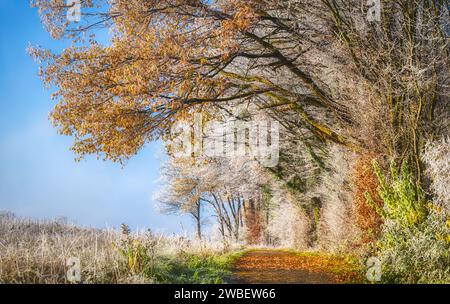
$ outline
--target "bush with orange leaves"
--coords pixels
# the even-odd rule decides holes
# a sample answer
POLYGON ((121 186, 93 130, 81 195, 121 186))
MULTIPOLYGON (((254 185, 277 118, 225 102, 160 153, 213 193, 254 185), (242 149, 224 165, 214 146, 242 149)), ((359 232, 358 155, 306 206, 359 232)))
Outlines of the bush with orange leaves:
POLYGON ((373 168, 373 161, 377 159, 376 154, 367 154, 360 157, 355 164, 353 173, 353 177, 355 189, 355 199, 357 218, 356 224, 361 230, 361 240, 362 244, 366 244, 375 241, 381 232, 382 219, 376 210, 376 208, 366 199, 368 194, 373 199, 372 201, 376 206, 381 207, 383 202, 379 195, 377 190, 379 185, 379 182, 373 168))
POLYGON ((249 199, 244 206, 245 221, 246 231, 246 239, 247 243, 252 245, 260 243, 262 240, 263 232, 265 224, 263 220, 263 212, 261 202, 255 200, 253 199, 249 199))

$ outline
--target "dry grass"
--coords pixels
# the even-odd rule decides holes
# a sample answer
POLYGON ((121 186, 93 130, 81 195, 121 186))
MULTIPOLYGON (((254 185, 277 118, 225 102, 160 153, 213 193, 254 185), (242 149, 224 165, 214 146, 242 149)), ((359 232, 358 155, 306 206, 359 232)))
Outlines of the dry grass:
POLYGON ((2 215, 0 219, 0 245, 2 249, 0 253, 0 282, 5 283, 68 283, 66 279, 66 263, 69 258, 74 257, 80 258, 82 266, 84 281, 89 282, 120 282, 124 277, 123 268, 117 263, 120 254, 112 248, 112 243, 118 240, 118 234, 112 231, 102 231, 94 229, 83 229, 53 221, 40 222, 17 218, 10 215, 2 215))
POLYGON ((148 283, 164 281, 171 281, 166 276, 163 280, 159 274, 159 269, 167 269, 167 275, 170 275, 168 267, 177 264, 181 256, 185 261, 189 261, 189 255, 195 255, 208 258, 220 252, 222 248, 219 244, 194 242, 183 237, 167 237, 160 235, 155 235, 149 232, 125 233, 115 230, 103 230, 88 228, 82 228, 56 221, 37 221, 18 218, 10 214, 0 214, 0 283, 69 283, 66 274, 68 270, 67 262, 70 257, 80 258, 82 283, 148 283))

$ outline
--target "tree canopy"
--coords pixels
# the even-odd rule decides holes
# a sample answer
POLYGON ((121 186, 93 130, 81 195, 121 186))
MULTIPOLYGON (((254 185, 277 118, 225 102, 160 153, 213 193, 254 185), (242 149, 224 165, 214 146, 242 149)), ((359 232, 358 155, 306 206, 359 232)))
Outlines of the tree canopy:
MULTIPOLYGON (((365 3, 359 0, 111 0, 81 0, 81 17, 78 23, 69 22, 66 17, 68 7, 63 0, 32 0, 33 4, 38 7, 44 24, 54 38, 72 40, 72 46, 59 53, 37 47, 30 50, 40 63, 42 78, 47 86, 55 88, 54 98, 58 101, 50 117, 61 133, 74 137, 73 150, 81 157, 87 154, 95 154, 112 161, 124 161, 138 152, 147 142, 162 138, 168 142, 173 140, 172 127, 182 121, 191 122, 199 112, 205 120, 257 120, 262 117, 278 121, 280 125, 280 163, 268 173, 285 182, 285 186, 299 195, 309 191, 303 210, 311 220, 311 227, 320 228, 316 220, 324 199, 337 200, 325 192, 332 188, 342 202, 346 202, 346 185, 350 177, 350 158, 356 154, 366 162, 375 159, 408 162, 412 169, 411 178, 424 185, 421 154, 427 140, 442 136, 449 128, 449 51, 448 36, 450 29, 448 0, 384 0, 365 3), (342 162, 343 178, 335 169, 334 162, 342 162), (334 179, 334 187, 322 186, 329 177, 334 179), (100 43, 104 34, 108 37, 107 43, 100 43)), ((227 211, 241 205, 243 194, 233 181, 219 179, 224 167, 210 165, 225 163, 222 158, 185 161, 190 170, 178 170, 167 202, 184 203, 189 212, 202 199, 220 207, 228 199, 227 211), (221 182, 220 195, 215 198, 216 190, 198 168, 202 160, 215 175, 211 179, 221 182)), ((258 195, 245 200, 244 207, 253 205, 254 199, 268 193, 263 187, 274 182, 257 183, 249 178, 250 173, 239 168, 228 174, 247 186, 256 185, 258 195)), ((356 174, 376 188, 376 177, 366 172, 367 162, 356 166, 364 171, 356 174)), ((364 199, 367 185, 360 185, 358 197, 364 199)), ((238 214, 234 221, 239 228, 241 219, 238 214)))

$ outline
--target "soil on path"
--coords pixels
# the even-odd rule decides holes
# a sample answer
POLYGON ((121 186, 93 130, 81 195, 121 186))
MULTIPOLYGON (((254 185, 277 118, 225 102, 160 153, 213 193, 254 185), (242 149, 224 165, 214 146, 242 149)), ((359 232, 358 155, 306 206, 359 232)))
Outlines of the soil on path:
POLYGON ((338 279, 334 274, 319 270, 310 267, 305 261, 305 259, 294 253, 282 251, 270 250, 256 250, 248 252, 236 261, 232 269, 233 276, 230 280, 230 283, 264 284, 268 283, 279 284, 332 284, 339 283, 338 279))

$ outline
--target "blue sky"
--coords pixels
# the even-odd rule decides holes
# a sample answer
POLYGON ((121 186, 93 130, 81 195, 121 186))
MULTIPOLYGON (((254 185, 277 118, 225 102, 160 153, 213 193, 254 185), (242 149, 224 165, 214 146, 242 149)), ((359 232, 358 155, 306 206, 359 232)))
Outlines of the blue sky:
POLYGON ((59 136, 48 120, 48 115, 53 105, 49 91, 45 90, 37 74, 38 66, 26 52, 29 43, 55 49, 64 48, 64 42, 54 41, 42 27, 36 10, 31 8, 28 0, 0 0, 0 210, 11 211, 20 216, 48 219, 63 216, 78 224, 99 227, 116 227, 125 221, 133 228, 151 228, 156 231, 170 233, 184 230, 191 230, 191 222, 185 217, 161 215, 151 198, 153 192, 157 190, 158 184, 160 161, 165 158, 162 143, 152 143, 145 148, 123 168, 117 164, 102 161, 92 157, 78 163, 74 161, 75 156, 70 150, 71 138, 59 136))

